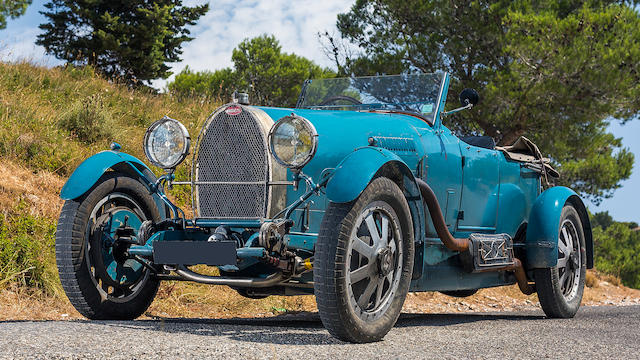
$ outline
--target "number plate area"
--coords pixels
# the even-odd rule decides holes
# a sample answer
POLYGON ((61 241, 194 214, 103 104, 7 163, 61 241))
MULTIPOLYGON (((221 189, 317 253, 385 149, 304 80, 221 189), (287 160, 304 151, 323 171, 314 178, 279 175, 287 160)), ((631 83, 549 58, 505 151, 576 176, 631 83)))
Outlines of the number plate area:
POLYGON ((153 243, 153 260, 155 264, 172 265, 200 265, 200 264, 212 266, 233 265, 237 265, 236 244, 234 241, 215 241, 211 242, 205 241, 158 241, 153 243))
POLYGON ((508 234, 471 234, 469 238, 471 242, 470 251, 473 258, 471 272, 480 272, 491 271, 492 269, 506 267, 514 264, 514 260, 513 242, 511 238, 508 234))

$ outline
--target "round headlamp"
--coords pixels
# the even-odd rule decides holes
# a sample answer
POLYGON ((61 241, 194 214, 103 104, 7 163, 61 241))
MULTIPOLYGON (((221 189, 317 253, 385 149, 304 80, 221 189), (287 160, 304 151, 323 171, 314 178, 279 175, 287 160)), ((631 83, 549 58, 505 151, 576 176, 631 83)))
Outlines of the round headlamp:
POLYGON ((144 150, 146 155, 152 164, 165 169, 170 169, 174 168, 182 162, 189 152, 190 142, 190 137, 185 126, 178 121, 165 116, 164 118, 155 122, 150 126, 145 134, 144 141, 144 150))
POLYGON ((302 117, 293 114, 284 117, 277 121, 270 130, 269 136, 270 152, 277 162, 286 167, 293 169, 299 169, 305 166, 314 156, 317 148, 318 139, 318 135, 315 128, 311 122, 302 117))

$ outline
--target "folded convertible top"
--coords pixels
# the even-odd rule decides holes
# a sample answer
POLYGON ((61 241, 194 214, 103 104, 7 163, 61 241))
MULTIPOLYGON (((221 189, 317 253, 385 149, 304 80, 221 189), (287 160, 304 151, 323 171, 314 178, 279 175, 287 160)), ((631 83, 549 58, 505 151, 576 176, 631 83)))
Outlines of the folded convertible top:
POLYGON ((528 164, 531 169, 537 170, 544 174, 555 178, 559 178, 559 174, 550 164, 550 159, 543 157, 538 147, 532 141, 522 135, 511 146, 497 147, 495 149, 502 151, 508 159, 528 164))

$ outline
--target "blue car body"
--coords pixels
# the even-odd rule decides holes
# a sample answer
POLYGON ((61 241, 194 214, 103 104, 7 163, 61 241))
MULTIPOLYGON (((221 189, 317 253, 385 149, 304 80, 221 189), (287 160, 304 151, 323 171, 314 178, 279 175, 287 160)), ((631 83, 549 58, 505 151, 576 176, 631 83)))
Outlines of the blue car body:
MULTIPOLYGON (((330 110, 290 108, 252 107, 275 121, 292 114, 305 118, 314 125, 318 135, 318 148, 314 157, 302 170, 317 186, 314 190, 304 186, 284 186, 284 203, 289 205, 306 196, 289 214, 294 224, 284 238, 290 251, 312 255, 325 211, 329 203, 347 203, 357 199, 371 181, 381 175, 392 178, 401 186, 410 208, 415 237, 415 257, 411 291, 447 291, 484 288, 516 283, 514 276, 506 271, 470 273, 462 267, 456 252, 448 249, 437 235, 415 179, 424 180, 435 193, 448 229, 454 237, 465 238, 472 234, 508 234, 514 241, 514 248, 527 271, 554 266, 558 259, 558 231, 561 212, 566 203, 572 204, 580 214, 586 238, 587 266, 593 266, 593 250, 589 220, 583 203, 576 193, 566 187, 552 187, 543 191, 541 173, 505 156, 504 152, 496 149, 475 146, 462 141, 444 125, 442 115, 448 91, 449 77, 445 73, 440 96, 431 121, 419 116, 395 112, 330 110)), ((119 151, 115 150, 100 153, 86 160, 72 175, 63 189, 61 198, 74 199, 87 192, 104 172, 114 169, 136 175, 155 193, 156 180, 142 161, 119 151)), ((253 240, 262 224, 273 220, 267 217, 255 219, 197 217, 186 222, 188 226, 208 234, 221 224, 239 232, 253 232, 244 246, 248 249, 256 248, 253 240)), ((255 261, 247 261, 220 267, 229 274, 240 269, 245 276, 265 277, 270 273, 251 268, 255 261)), ((148 255, 162 236, 157 235, 134 251, 148 255)), ((154 194, 165 217, 173 216, 163 194, 154 194)), ((238 258, 251 259, 251 250, 237 249, 238 258)), ((288 169, 284 181, 295 182, 298 174, 288 169)), ((173 230, 172 239, 180 239, 180 233, 173 230)), ((312 281, 303 275, 300 281, 312 281)))

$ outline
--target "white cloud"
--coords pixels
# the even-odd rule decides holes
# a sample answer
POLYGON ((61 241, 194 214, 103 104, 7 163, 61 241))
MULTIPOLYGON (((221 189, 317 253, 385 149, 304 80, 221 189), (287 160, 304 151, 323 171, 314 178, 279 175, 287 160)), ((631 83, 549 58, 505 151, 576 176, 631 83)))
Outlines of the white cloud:
MULTIPOLYGON (((214 70, 231 66, 231 51, 244 39, 266 34, 272 34, 280 41, 283 51, 304 56, 324 66, 332 65, 325 55, 317 36, 317 32, 334 31, 337 14, 346 12, 356 0, 218 0, 210 2, 210 10, 205 16, 201 17, 196 25, 190 28, 194 40, 183 44, 182 62, 170 64, 174 73, 179 73, 186 65, 195 70, 214 70)), ((13 61, 24 59, 47 66, 53 66, 63 63, 53 57, 46 55, 43 47, 35 45, 37 35, 42 32, 37 26, 47 20, 38 12, 43 10, 43 1, 34 1, 33 5, 29 7, 26 15, 17 19, 9 21, 7 29, 0 31, 0 60, 13 61)), ((203 4, 205 0, 186 0, 183 5, 188 6, 203 4)), ((152 83, 161 90, 169 80, 158 80, 152 83)))
POLYGON ((14 32, 7 36, 0 37, 0 60, 9 62, 25 60, 44 66, 54 66, 63 63, 51 56, 46 55, 43 47, 35 44, 36 38, 39 32, 39 28, 33 28, 24 28, 14 32))
MULTIPOLYGON (((214 70, 231 66, 231 52, 241 40, 265 34, 272 34, 280 41, 283 51, 304 56, 324 66, 331 65, 323 51, 317 36, 318 32, 335 29, 336 15, 347 11, 352 5, 354 1, 334 0, 323 0, 319 1, 307 0, 294 1, 286 0, 223 0, 210 3, 210 11, 199 20, 197 25, 191 29, 194 40, 183 46, 182 62, 172 65, 172 72, 177 73, 187 66, 195 70, 214 70)), ((165 87, 166 80, 154 81, 154 86, 160 88, 165 87)), ((186 1, 185 5, 191 6, 202 3, 202 1, 186 1)))

